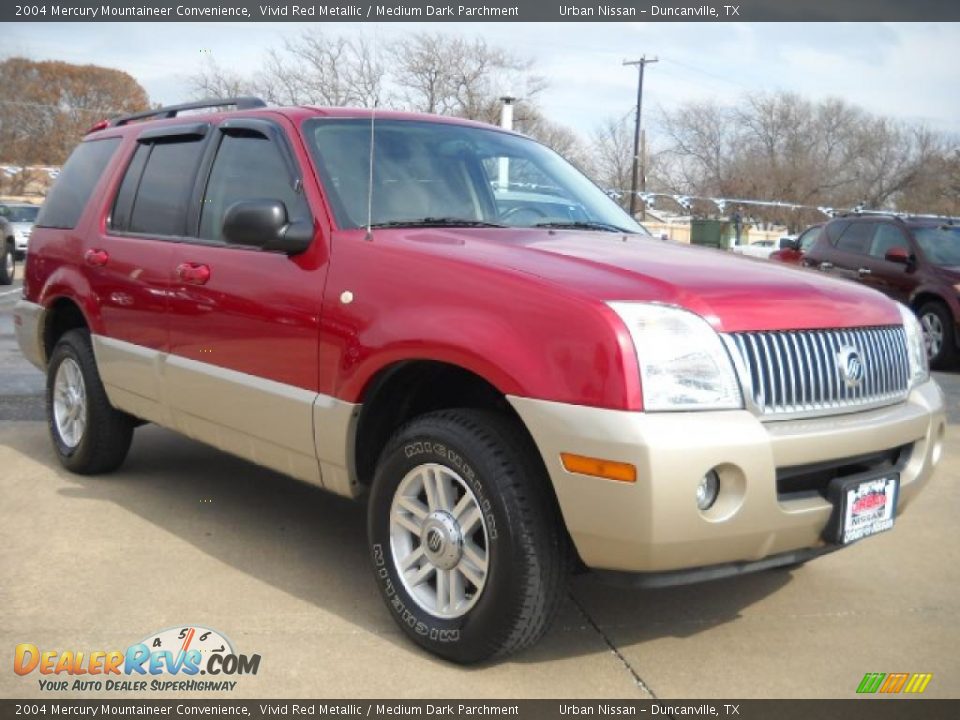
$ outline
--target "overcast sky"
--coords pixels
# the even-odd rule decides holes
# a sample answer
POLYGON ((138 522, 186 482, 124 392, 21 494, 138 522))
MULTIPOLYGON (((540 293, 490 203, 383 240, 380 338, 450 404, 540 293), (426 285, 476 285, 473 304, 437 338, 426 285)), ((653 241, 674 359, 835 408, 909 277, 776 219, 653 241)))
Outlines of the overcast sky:
POLYGON ((17 24, 4 27, 3 54, 110 66, 128 71, 144 86, 153 101, 173 104, 189 98, 187 78, 201 67, 207 50, 220 65, 242 72, 254 72, 264 49, 281 46, 284 37, 311 30, 333 33, 361 33, 380 42, 417 29, 485 38, 535 60, 537 72, 550 79, 550 87, 541 97, 541 105, 551 118, 588 134, 600 118, 629 114, 634 102, 636 69, 621 66, 622 60, 646 54, 662 60, 647 70, 643 116, 654 119, 660 106, 668 108, 683 100, 713 98, 733 102, 743 94, 784 89, 812 98, 841 97, 875 112, 926 123, 932 127, 960 133, 960 70, 957 60, 960 43, 960 24, 894 24, 544 23, 446 23, 406 24, 134 23, 17 24))

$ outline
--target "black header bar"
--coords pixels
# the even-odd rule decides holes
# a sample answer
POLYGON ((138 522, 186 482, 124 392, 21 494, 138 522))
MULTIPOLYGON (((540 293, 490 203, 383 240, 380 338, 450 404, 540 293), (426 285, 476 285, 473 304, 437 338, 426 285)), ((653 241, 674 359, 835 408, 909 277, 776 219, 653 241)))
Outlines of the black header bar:
POLYGON ((669 0, 654 3, 639 0, 455 0, 449 4, 442 0, 427 2, 423 0, 374 2, 343 0, 273 0, 113 0, 107 3, 88 0, 27 0, 22 3, 3 2, 0 8, 0 22, 118 22, 149 21, 176 22, 234 21, 245 22, 328 22, 341 21, 364 22, 522 22, 526 21, 571 22, 720 22, 743 21, 960 21, 960 3, 955 0, 732 0, 685 3, 669 0))

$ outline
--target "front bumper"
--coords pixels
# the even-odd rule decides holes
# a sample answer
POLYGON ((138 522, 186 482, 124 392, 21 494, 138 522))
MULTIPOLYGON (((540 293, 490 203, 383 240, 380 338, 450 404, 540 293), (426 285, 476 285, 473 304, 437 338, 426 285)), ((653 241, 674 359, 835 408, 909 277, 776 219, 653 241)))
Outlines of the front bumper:
POLYGON ((777 469, 848 458, 907 446, 909 454, 902 468, 898 511, 904 510, 928 480, 941 453, 946 421, 942 391, 932 380, 914 389, 903 403, 869 411, 811 419, 763 422, 746 410, 650 414, 583 407, 517 397, 509 398, 538 446, 555 489, 565 523, 582 560, 591 568, 636 573, 656 573, 751 562, 811 549, 810 557, 833 548, 821 538, 833 505, 815 492, 786 496, 777 493, 777 469), (562 452, 633 464, 637 470, 636 483, 617 482, 568 472, 560 462, 562 452), (720 496, 710 509, 702 513, 696 506, 695 491, 701 477, 714 468, 721 478, 720 496))

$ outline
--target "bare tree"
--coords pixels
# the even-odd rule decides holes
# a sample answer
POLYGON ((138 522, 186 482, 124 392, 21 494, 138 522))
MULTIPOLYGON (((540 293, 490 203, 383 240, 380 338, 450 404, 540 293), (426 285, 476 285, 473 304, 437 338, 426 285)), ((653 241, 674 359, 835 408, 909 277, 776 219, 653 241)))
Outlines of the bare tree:
POLYGON ((454 115, 471 119, 495 121, 499 111, 497 100, 500 96, 513 95, 532 102, 544 86, 543 80, 531 73, 532 61, 522 59, 481 39, 468 39, 440 34, 420 33, 403 38, 392 45, 390 51, 394 69, 392 80, 399 90, 401 101, 410 109, 421 112, 454 115))
MULTIPOLYGON (((595 128, 591 137, 595 168, 595 177, 599 184, 606 189, 621 192, 630 187, 632 176, 632 168, 634 133, 632 124, 626 118, 608 118, 595 128)), ((626 196, 625 204, 629 205, 629 197, 626 196)))
POLYGON ((688 103, 661 116, 669 168, 663 183, 673 190, 702 195, 778 200, 846 208, 862 203, 875 208, 897 206, 909 197, 914 204, 923 195, 937 195, 929 188, 921 193, 916 189, 932 181, 931 168, 942 167, 947 148, 944 137, 921 126, 912 126, 883 117, 877 117, 838 99, 814 103, 789 92, 744 96, 733 108, 712 103, 688 103))
POLYGON ((188 79, 194 99, 225 98, 256 94, 257 90, 252 81, 244 78, 238 74, 223 68, 211 58, 207 60, 204 67, 188 79))

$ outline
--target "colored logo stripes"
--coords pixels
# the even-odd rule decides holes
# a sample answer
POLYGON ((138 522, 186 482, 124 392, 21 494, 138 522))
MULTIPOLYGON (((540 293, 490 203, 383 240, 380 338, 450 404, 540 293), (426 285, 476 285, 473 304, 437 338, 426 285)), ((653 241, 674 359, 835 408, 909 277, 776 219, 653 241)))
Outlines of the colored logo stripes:
POLYGON ((923 693, 933 677, 933 673, 866 673, 855 691, 859 694, 888 693, 909 693, 916 694, 923 693))

